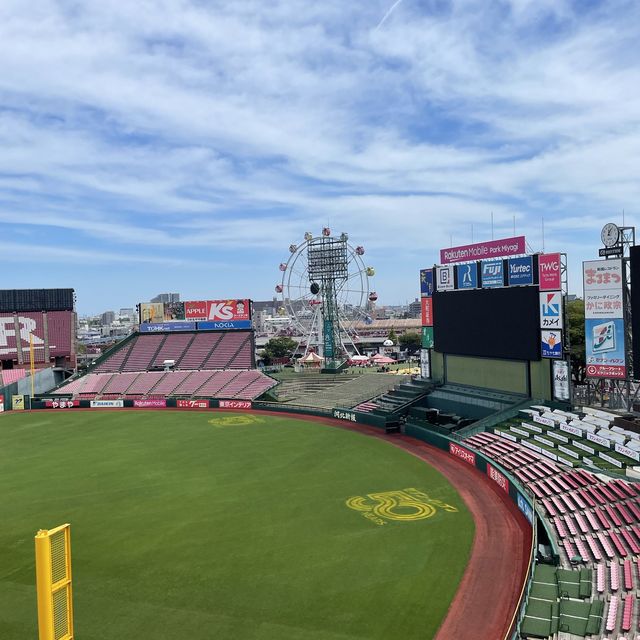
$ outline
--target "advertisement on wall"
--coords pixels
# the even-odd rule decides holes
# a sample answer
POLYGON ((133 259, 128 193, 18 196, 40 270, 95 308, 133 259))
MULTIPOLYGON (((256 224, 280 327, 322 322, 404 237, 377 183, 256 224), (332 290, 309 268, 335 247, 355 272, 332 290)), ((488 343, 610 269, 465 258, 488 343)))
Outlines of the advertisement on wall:
POLYGON ((491 465, 492 464, 487 463, 487 475, 502 489, 507 493, 509 492, 509 482, 506 476, 497 469, 491 465))
POLYGON ((124 400, 90 400, 90 408, 120 408, 124 407, 124 400))
POLYGON ((149 398, 151 399, 141 399, 133 401, 133 406, 137 408, 162 408, 166 407, 166 399, 157 398, 155 399, 149 398))
POLYGON ((187 322, 165 322, 163 323, 149 323, 141 324, 139 328, 139 332, 146 332, 151 333, 155 332, 178 331, 192 331, 194 328, 193 323, 187 322))
MULTIPOLYGON (((208 322, 198 322, 196 326, 198 330, 218 330, 241 329, 251 329, 251 320, 241 320, 239 321, 208 322)), ((191 327, 193 330, 193 323, 191 323, 191 327)))
POLYGON ((59 409, 70 409, 79 406, 78 401, 70 400, 45 400, 45 407, 48 408, 59 409))
POLYGON ((458 289, 474 289, 478 288, 477 265, 476 263, 470 263, 456 266, 457 274, 457 282, 458 289))
POLYGON ((421 347, 424 349, 430 349, 434 347, 434 331, 432 326, 423 326, 421 329, 421 347))
POLYGON ((489 260, 481 262, 481 279, 483 288, 504 287, 504 264, 502 260, 489 260))
POLYGON ((0 412, 4 412, 4 395, 2 394, 0 394, 0 412))
POLYGON ((470 465, 475 466, 476 458, 475 453, 472 452, 450 441, 449 446, 449 452, 453 455, 459 458, 470 465))
POLYGON ((623 291, 623 278, 622 261, 618 259, 587 261, 583 263, 583 274, 585 313, 586 373, 588 377, 624 379, 626 374, 623 291))
POLYGON ((530 523, 533 523, 533 516, 534 518, 533 510, 526 498, 519 493, 517 495, 517 505, 520 510, 530 523))
POLYGON ((164 303, 140 303, 139 308, 139 324, 152 323, 163 323, 165 318, 164 315, 164 303))
POLYGON ((498 240, 471 244, 440 250, 440 264, 446 264, 491 258, 514 256, 526 253, 526 244, 524 236, 519 236, 498 240))
POLYGON ((209 409, 209 400, 182 400, 178 399, 176 405, 178 408, 189 409, 209 409))
POLYGON ((19 410, 24 410, 25 408, 25 399, 24 395, 13 395, 12 398, 12 408, 14 411, 19 410))
POLYGON ((541 330, 541 356, 544 358, 562 358, 562 331, 546 330, 541 330))
POLYGON ((433 302, 431 297, 425 297, 421 299, 421 314, 422 326, 433 326, 433 302))
POLYGON ((428 379, 431 377, 430 362, 430 351, 426 348, 422 348, 420 354, 420 374, 423 379, 428 379))
POLYGON ((433 269, 422 269, 420 272, 420 286, 421 296, 426 297, 431 297, 433 293, 434 288, 433 273, 433 269))
POLYGON ((533 274, 533 259, 531 256, 508 259, 508 286, 532 285, 534 281, 533 274))
POLYGON ((436 291, 449 291, 454 290, 454 266, 438 266, 435 268, 436 272, 436 291))
POLYGON ((219 400, 219 408, 234 409, 251 409, 253 403, 249 400, 219 400))
POLYGON ((213 321, 217 322, 234 321, 250 321, 250 301, 247 299, 232 299, 227 300, 190 301, 184 302, 185 314, 185 319, 192 322, 199 321, 213 321))
POLYGON ((562 291, 556 291, 554 292, 545 292, 539 294, 540 308, 540 327, 543 329, 552 329, 561 330, 563 327, 563 316, 562 291))
POLYGON ((553 394, 555 399, 559 401, 570 401, 569 373, 569 366, 567 360, 555 360, 553 363, 553 394))
POLYGON ((544 254, 538 256, 538 267, 539 287, 540 291, 548 291, 561 290, 561 255, 558 253, 544 254))

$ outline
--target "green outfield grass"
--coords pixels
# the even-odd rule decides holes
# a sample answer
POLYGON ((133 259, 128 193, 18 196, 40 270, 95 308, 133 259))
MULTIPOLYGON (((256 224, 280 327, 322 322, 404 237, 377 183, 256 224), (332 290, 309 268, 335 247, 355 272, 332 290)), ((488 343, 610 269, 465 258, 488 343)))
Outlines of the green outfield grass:
MULTIPOLYGON (((76 636, 81 640, 133 639, 210 640, 215 639, 332 640, 382 638, 431 639, 444 616, 464 571, 473 538, 473 521, 462 500, 444 477, 420 460, 380 440, 333 427, 284 417, 206 412, 120 411, 68 411, 0 415, 0 639, 21 640, 37 638, 33 538, 37 530, 71 522, 76 636), (458 509, 454 513, 438 507, 431 518, 409 521, 370 519, 345 504, 350 497, 415 488, 458 509)), ((394 513, 409 514, 415 511, 405 506, 394 513)))

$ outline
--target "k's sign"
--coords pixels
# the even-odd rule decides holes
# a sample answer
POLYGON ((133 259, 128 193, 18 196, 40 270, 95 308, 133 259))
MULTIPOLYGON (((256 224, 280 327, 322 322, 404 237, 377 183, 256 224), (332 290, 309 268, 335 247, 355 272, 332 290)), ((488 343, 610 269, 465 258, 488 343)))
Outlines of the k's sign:
POLYGON ((250 320, 250 301, 246 299, 242 300, 225 300, 191 301, 185 302, 185 320, 192 321, 213 321, 217 322, 250 320))
POLYGON ((561 290, 561 262, 559 253, 543 254, 538 256, 539 286, 540 291, 550 291, 561 290))

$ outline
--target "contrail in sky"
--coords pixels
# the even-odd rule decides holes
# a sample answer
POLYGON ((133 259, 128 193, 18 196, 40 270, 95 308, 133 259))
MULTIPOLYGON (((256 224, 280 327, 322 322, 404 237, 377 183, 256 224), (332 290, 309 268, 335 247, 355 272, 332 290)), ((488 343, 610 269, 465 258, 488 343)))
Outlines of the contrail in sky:
POLYGON ((375 28, 374 32, 378 30, 386 21, 395 9, 402 1, 403 0, 397 0, 394 3, 386 13, 375 28))

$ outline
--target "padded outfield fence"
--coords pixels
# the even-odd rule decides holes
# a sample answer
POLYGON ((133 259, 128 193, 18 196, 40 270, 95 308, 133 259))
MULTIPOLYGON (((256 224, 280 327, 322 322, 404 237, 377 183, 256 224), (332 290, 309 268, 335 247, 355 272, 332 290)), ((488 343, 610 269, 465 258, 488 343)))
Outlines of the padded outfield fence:
MULTIPOLYGON (((532 584, 535 565, 535 550, 537 546, 537 517, 535 509, 535 500, 510 473, 498 464, 475 449, 466 445, 461 445, 457 440, 435 432, 421 426, 408 423, 404 427, 405 434, 448 452, 452 455, 457 457, 484 473, 500 487, 521 512, 532 527, 532 533, 527 576, 518 599, 518 605, 510 623, 509 631, 503 640, 517 640, 520 635, 520 626, 523 620, 532 584)), ((552 546, 555 563, 559 558, 558 549, 552 546)))

